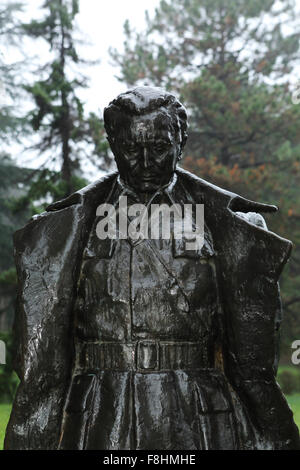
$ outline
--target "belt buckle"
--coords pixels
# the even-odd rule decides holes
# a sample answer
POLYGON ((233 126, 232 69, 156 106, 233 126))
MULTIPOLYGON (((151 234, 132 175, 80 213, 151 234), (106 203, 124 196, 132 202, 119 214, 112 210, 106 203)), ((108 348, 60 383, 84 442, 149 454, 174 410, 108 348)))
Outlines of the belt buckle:
POLYGON ((140 340, 137 342, 136 359, 136 366, 137 370, 142 371, 151 371, 159 370, 159 343, 155 340, 140 340))

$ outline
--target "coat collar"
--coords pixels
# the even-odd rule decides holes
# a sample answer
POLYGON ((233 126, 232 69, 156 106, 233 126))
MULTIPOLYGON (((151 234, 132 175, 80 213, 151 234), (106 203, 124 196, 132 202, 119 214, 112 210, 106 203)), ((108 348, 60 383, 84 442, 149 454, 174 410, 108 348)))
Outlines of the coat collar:
MULTIPOLYGON (((228 241, 228 246, 236 243, 237 238, 244 238, 243 251, 248 251, 251 242, 254 247, 264 246, 265 248, 259 256, 266 272, 278 277, 290 255, 292 243, 274 233, 259 227, 239 216, 236 212, 255 212, 262 213, 278 211, 276 206, 264 204, 249 200, 231 192, 225 190, 205 181, 189 172, 177 167, 176 172, 177 178, 175 184, 170 184, 166 189, 171 197, 177 198, 177 191, 184 189, 184 202, 205 203, 206 219, 214 240, 214 244, 219 245, 219 251, 223 252, 228 241), (226 225, 226 231, 223 230, 226 225)), ((56 211, 72 206, 76 207, 85 214, 84 219, 89 222, 93 217, 99 204, 109 201, 118 186, 118 171, 109 174, 92 184, 84 188, 65 199, 52 204, 46 208, 48 212, 56 211)))
MULTIPOLYGON (((206 203, 210 200, 215 200, 223 206, 227 207, 234 212, 238 211, 245 212, 250 211, 266 213, 267 212, 275 212, 279 209, 275 206, 256 202, 242 197, 236 194, 218 187, 206 181, 177 166, 174 176, 168 185, 163 189, 171 198, 175 198, 175 193, 179 186, 184 184, 186 191, 188 187, 193 194, 196 191, 201 201, 201 195, 205 195, 206 203)), ((106 175, 100 179, 76 192, 66 198, 51 204, 46 208, 47 212, 52 211, 59 210, 69 206, 87 202, 90 203, 95 201, 96 204, 103 202, 103 198, 109 199, 116 187, 120 181, 118 172, 114 171, 106 175)))

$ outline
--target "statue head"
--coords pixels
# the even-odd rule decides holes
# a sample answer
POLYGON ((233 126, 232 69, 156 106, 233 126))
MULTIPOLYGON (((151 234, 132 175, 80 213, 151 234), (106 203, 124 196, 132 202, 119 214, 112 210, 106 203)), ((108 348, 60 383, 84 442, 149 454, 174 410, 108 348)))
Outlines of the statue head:
POLYGON ((123 180, 139 192, 152 192, 169 182, 174 172, 187 138, 187 115, 185 109, 175 96, 159 88, 145 86, 137 87, 119 95, 104 111, 104 121, 109 143, 113 152, 120 175, 123 180))

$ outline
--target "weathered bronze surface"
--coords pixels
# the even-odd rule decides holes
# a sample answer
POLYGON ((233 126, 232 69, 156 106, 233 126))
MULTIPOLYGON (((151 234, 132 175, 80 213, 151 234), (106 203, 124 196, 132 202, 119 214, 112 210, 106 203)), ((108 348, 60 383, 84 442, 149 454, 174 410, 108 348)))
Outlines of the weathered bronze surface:
POLYGON ((299 449, 299 434, 288 405, 275 379, 278 357, 278 335, 281 319, 278 279, 291 251, 292 243, 268 231, 261 213, 276 211, 276 207, 254 202, 214 186, 176 166, 186 140, 186 110, 173 96, 157 88, 139 87, 121 95, 105 109, 105 125, 118 170, 65 199, 48 207, 47 212, 37 216, 15 234, 14 240, 19 283, 19 296, 15 327, 17 346, 15 366, 21 381, 15 400, 5 439, 5 449, 299 449), (205 204, 205 242, 200 250, 186 250, 185 244, 171 236, 170 240, 99 239, 96 234, 96 210, 100 203, 108 202, 116 206, 121 195, 127 196, 128 204, 205 204))

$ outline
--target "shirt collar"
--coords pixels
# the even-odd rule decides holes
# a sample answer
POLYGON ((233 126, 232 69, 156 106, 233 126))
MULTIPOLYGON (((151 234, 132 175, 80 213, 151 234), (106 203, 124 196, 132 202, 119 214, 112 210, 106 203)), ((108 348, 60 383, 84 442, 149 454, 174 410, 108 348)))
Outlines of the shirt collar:
MULTIPOLYGON (((152 194, 147 202, 147 206, 151 204, 156 198, 160 198, 165 194, 170 201, 170 202, 174 203, 173 193, 177 180, 177 176, 176 172, 174 172, 169 182, 159 188, 152 194)), ((121 191, 121 196, 129 196, 138 203, 141 203, 141 200, 137 192, 133 188, 127 185, 121 178, 118 174, 117 183, 121 191)))

